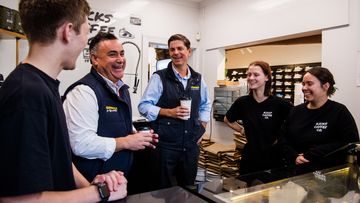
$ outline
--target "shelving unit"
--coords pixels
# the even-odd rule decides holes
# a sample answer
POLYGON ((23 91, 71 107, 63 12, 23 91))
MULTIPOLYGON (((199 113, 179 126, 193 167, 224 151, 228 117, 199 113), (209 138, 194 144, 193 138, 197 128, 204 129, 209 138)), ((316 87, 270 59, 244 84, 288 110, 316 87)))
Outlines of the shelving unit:
MULTIPOLYGON (((307 69, 317 66, 321 66, 321 62, 317 62, 313 63, 293 64, 271 66, 272 72, 272 94, 285 99, 291 102, 294 102, 294 88, 296 83, 301 83, 303 75, 307 69)), ((246 78, 246 74, 247 68, 240 68, 238 69, 231 69, 227 70, 227 74, 226 77, 230 80, 238 81, 241 78, 246 78)))
POLYGON ((16 64, 20 63, 19 62, 19 40, 22 39, 26 39, 26 37, 25 35, 14 32, 13 32, 0 28, 0 40, 3 39, 15 39, 16 41, 16 64))
POLYGON ((292 102, 294 102, 295 86, 296 83, 300 83, 302 82, 302 78, 305 72, 312 67, 321 66, 321 62, 316 62, 318 63, 313 63, 295 64, 276 66, 272 66, 273 73, 272 74, 272 93, 277 96, 288 100, 292 102))
POLYGON ((226 113, 234 102, 235 102, 235 100, 241 96, 241 87, 237 86, 228 86, 224 87, 214 87, 214 93, 213 114, 213 118, 217 121, 223 121, 226 113))

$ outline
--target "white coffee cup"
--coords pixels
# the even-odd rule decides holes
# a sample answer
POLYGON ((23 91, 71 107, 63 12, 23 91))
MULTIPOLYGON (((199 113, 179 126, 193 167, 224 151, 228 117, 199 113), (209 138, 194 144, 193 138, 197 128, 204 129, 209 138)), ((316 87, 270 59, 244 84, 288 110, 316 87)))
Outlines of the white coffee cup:
POLYGON ((191 101, 193 100, 189 99, 182 99, 181 98, 180 103, 181 106, 189 109, 189 115, 187 116, 183 116, 182 119, 184 120, 188 120, 190 118, 191 108, 191 101))
POLYGON ((149 133, 150 131, 150 127, 140 127, 138 130, 138 132, 144 132, 149 133))

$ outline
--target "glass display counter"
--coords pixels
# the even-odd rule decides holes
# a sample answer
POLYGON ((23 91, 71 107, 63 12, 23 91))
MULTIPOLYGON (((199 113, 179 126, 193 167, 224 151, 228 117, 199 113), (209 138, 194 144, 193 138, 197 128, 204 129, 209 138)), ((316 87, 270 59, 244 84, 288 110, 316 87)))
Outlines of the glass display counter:
POLYGON ((113 202, 120 203, 186 203, 205 203, 210 202, 205 199, 203 199, 192 193, 178 186, 173 187, 154 191, 137 194, 127 196, 127 197, 121 200, 115 201, 113 202))
MULTIPOLYGON (((242 180, 232 178, 228 179, 221 179, 206 183, 198 187, 198 194, 201 196, 205 196, 213 202, 229 202, 233 203, 238 202, 281 203, 312 202, 339 202, 343 203, 352 202, 360 202, 360 194, 359 190, 360 182, 358 165, 349 164, 317 171, 301 175, 283 179, 263 184, 263 181, 258 179, 251 179, 251 184, 249 188, 249 182, 250 178, 246 177, 242 180)), ((267 178, 266 171, 261 173, 257 174, 258 177, 267 178)))

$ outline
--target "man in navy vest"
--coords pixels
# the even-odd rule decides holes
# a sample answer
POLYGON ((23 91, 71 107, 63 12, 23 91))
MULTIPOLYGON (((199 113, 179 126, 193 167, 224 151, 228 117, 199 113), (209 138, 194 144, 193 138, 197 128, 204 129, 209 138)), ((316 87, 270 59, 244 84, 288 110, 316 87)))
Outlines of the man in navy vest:
POLYGON ((209 100, 207 87, 201 75, 193 70, 187 63, 191 53, 190 42, 186 37, 180 34, 175 34, 169 38, 168 43, 171 61, 166 69, 155 72, 152 76, 139 104, 138 108, 141 114, 151 121, 152 128, 159 136, 159 142, 157 147, 160 175, 159 179, 161 188, 169 187, 175 185, 179 185, 184 186, 189 185, 193 185, 196 177, 199 153, 199 149, 198 145, 205 130, 206 124, 210 118, 211 105, 209 100), (180 105, 180 100, 184 98, 191 98, 191 109, 185 107, 180 105), (190 114, 190 119, 184 119, 189 116, 190 114))
POLYGON ((92 180, 97 174, 113 170, 121 170, 127 176, 131 166, 133 157, 132 151, 143 149, 146 147, 156 148, 151 142, 157 142, 157 135, 152 132, 147 132, 133 133, 130 96, 127 85, 121 80, 124 75, 124 71, 126 63, 124 52, 121 42, 112 34, 108 33, 99 32, 92 40, 89 47, 91 58, 92 67, 90 72, 81 79, 70 86, 65 92, 63 105, 69 130, 70 143, 74 154, 73 159, 76 166, 88 180, 92 180))

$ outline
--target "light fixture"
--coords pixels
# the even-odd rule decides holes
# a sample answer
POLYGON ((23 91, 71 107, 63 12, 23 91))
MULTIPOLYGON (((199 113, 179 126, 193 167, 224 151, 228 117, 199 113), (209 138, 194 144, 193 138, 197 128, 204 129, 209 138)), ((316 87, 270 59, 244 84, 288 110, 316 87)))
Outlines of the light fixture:
POLYGON ((273 9, 289 2, 294 1, 292 0, 261 0, 263 1, 258 1, 254 3, 251 7, 255 10, 257 11, 261 11, 273 9))

